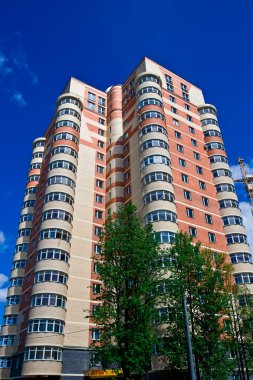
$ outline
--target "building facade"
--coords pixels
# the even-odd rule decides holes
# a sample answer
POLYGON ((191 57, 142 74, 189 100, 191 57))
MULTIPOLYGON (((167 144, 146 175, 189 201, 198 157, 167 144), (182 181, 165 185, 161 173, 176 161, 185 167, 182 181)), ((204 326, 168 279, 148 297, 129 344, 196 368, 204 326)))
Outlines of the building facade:
POLYGON ((253 271, 250 252, 239 206, 224 147, 215 106, 206 103, 200 89, 149 59, 144 58, 123 85, 111 86, 105 93, 72 77, 57 101, 55 114, 43 137, 34 140, 33 148, 21 214, 0 338, 0 379, 15 379, 48 376, 52 378, 81 379, 90 368, 90 344, 99 337, 99 331, 87 316, 97 305, 96 297, 101 288, 91 256, 100 253, 99 238, 107 211, 116 212, 121 204, 130 201, 136 205, 145 223, 152 222, 162 244, 170 244, 178 230, 185 231, 213 250, 227 253, 234 266, 234 276, 237 283, 253 284, 253 271))

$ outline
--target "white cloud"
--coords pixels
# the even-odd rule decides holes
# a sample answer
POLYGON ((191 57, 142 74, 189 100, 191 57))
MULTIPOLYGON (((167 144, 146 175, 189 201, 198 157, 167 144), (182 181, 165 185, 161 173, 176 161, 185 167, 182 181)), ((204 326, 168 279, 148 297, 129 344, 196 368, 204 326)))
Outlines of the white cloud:
POLYGON ((0 287, 1 287, 8 281, 8 277, 5 275, 1 273, 0 274, 0 287))
POLYGON ((10 98, 12 101, 20 105, 21 106, 26 106, 27 103, 26 102, 22 93, 16 90, 14 90, 14 91, 10 98))
POLYGON ((0 302, 5 302, 6 300, 7 292, 8 288, 2 288, 4 289, 0 289, 0 302))
POLYGON ((248 202, 240 202, 240 206, 242 214, 245 227, 248 239, 248 243, 250 244, 251 251, 253 254, 253 216, 248 202))
POLYGON ((1 77, 5 77, 7 75, 12 73, 13 71, 13 69, 8 65, 8 61, 9 61, 7 57, 0 51, 0 75, 1 77))
POLYGON ((27 59, 25 53, 22 48, 19 48, 13 55, 13 64, 19 69, 23 70, 30 76, 32 80, 32 84, 37 84, 38 82, 38 77, 31 69, 27 61, 27 59))
POLYGON ((0 244, 4 244, 6 241, 6 239, 3 231, 0 231, 0 244))
MULTIPOLYGON (((242 177, 241 170, 239 165, 232 165, 231 164, 230 169, 232 173, 232 176, 234 180, 242 179, 242 177)), ((245 161, 246 168, 249 174, 253 174, 253 159, 250 159, 248 164, 245 161)))
POLYGON ((4 232, 0 230, 0 254, 3 253, 5 253, 9 246, 8 245, 4 232))

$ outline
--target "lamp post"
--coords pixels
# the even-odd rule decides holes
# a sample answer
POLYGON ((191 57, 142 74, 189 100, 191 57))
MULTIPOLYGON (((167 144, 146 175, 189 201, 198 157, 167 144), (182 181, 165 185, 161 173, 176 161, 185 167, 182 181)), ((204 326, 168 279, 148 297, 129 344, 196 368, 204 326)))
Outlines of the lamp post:
POLYGON ((196 376, 195 371, 193 356, 191 338, 190 333, 189 322, 187 306, 186 299, 186 295, 184 290, 183 297, 183 305, 185 320, 185 324, 187 340, 188 352, 188 364, 190 375, 190 379, 192 380, 196 380, 196 376))

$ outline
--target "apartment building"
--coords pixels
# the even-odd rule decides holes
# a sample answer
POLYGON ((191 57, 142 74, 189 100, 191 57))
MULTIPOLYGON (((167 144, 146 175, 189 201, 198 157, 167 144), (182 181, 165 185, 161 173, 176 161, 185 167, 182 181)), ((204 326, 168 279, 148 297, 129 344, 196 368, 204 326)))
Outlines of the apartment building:
POLYGON ((34 140, 21 214, 0 338, 0 379, 24 379, 44 376, 57 379, 83 379, 90 368, 91 354, 89 348, 91 342, 99 338, 99 331, 87 316, 87 310, 93 310, 97 304, 96 297, 101 287, 91 255, 100 253, 99 238, 108 209, 115 213, 123 202, 133 202, 146 223, 152 222, 162 244, 171 244, 178 230, 183 230, 215 251, 225 252, 234 265, 234 277, 237 284, 247 283, 253 292, 253 273, 252 260, 232 177, 229 167, 215 107, 205 102, 201 89, 145 57, 122 85, 113 85, 104 92, 74 78, 70 79, 62 94, 57 98, 55 114, 44 135, 34 140))

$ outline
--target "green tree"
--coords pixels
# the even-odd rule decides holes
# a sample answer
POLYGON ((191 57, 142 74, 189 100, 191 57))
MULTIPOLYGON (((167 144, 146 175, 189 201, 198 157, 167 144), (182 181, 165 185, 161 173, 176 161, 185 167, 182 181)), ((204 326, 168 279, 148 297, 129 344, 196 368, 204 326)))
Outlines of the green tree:
POLYGON ((231 340, 227 335, 224 327, 223 316, 228 316, 232 287, 231 265, 227 263, 226 256, 221 253, 214 253, 210 250, 201 248, 201 242, 193 244, 191 237, 181 231, 176 237, 175 243, 169 251, 170 265, 170 275, 167 281, 167 303, 175 317, 167 325, 165 339, 161 339, 160 350, 162 355, 167 358, 167 366, 172 369, 184 370, 187 366, 187 344, 185 336, 185 327, 182 304, 182 298, 186 297, 193 350, 197 379, 212 379, 221 380, 226 379, 234 366, 234 362, 228 356, 231 340))
POLYGON ((143 374, 150 365, 151 354, 156 340, 155 330, 151 328, 156 315, 156 305, 162 300, 163 294, 158 295, 156 290, 166 270, 162 270, 160 265, 162 252, 156 240, 151 225, 143 226, 142 220, 137 216, 135 206, 129 204, 122 207, 117 215, 109 216, 105 224, 104 231, 101 237, 101 255, 93 257, 99 272, 98 279, 102 281, 101 293, 97 298, 101 303, 92 316, 93 322, 100 326, 100 338, 98 343, 93 346, 97 356, 102 362, 104 369, 113 364, 123 369, 123 378, 129 378, 131 374, 143 374))

